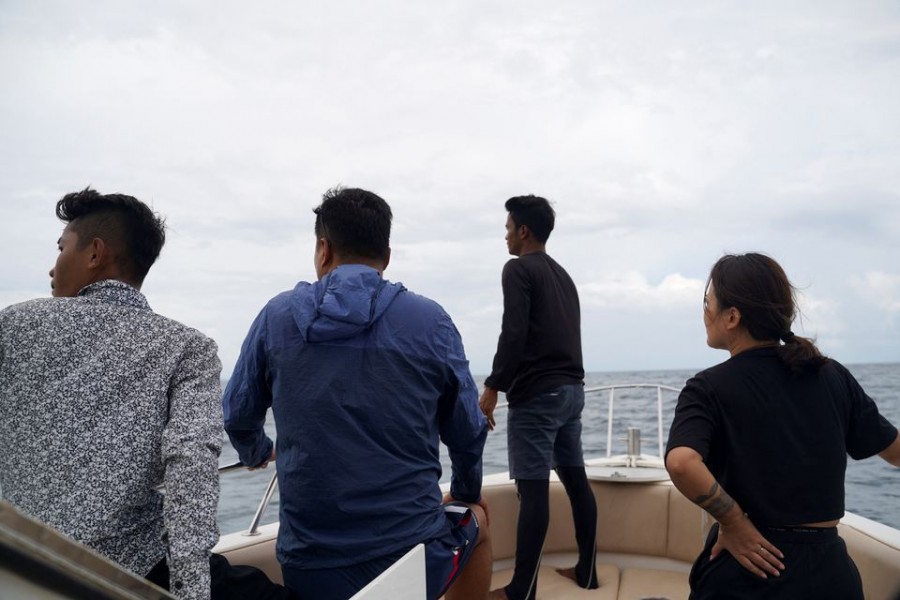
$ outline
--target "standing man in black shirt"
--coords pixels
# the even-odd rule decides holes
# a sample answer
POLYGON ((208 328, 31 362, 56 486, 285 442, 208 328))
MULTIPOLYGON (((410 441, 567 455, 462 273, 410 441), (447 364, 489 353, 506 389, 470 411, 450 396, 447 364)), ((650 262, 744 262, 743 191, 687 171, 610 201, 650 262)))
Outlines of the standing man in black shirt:
POLYGON ((554 225, 555 213, 546 198, 531 195, 511 198, 504 204, 508 214, 506 239, 509 253, 518 258, 508 261, 502 272, 504 307, 502 327, 491 375, 486 379, 480 405, 492 429, 498 391, 505 392, 509 404, 508 423, 508 445, 510 476, 515 479, 520 501, 515 569, 512 581, 505 587, 491 592, 491 599, 534 600, 542 548, 549 521, 549 477, 551 469, 555 469, 566 490, 572 506, 579 556, 577 566, 558 571, 585 589, 598 588, 595 563, 596 543, 596 503, 585 473, 581 442, 581 415, 584 404, 583 371, 580 330, 580 307, 576 287, 566 271, 545 253, 545 244, 554 225))

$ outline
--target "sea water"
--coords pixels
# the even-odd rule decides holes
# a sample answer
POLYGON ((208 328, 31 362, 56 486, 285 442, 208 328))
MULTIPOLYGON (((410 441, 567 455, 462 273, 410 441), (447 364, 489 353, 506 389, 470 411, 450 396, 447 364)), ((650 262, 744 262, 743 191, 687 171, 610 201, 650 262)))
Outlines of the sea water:
MULTIPOLYGON (((900 471, 876 456, 862 461, 849 460, 846 475, 846 509, 900 530, 900 471)), ((626 454, 626 436, 629 427, 640 428, 643 454, 658 454, 657 400, 655 389, 643 390, 620 390, 616 392, 615 404, 612 454, 626 454)), ((221 533, 229 533, 247 528, 274 470, 270 467, 252 472, 242 471, 222 475, 221 494, 218 517, 221 533)), ((900 364, 846 365, 866 391, 876 402, 881 413, 894 424, 900 426, 900 364)), ((606 456, 608 393, 587 395, 583 419, 583 444, 586 457, 606 456)), ((680 389, 694 371, 679 370, 675 371, 652 371, 589 373, 585 382, 587 388, 617 383, 647 383, 668 385, 680 389)), ((508 471, 505 423, 505 411, 497 410, 497 428, 489 434, 484 455, 484 474, 508 471)), ((663 446, 667 437, 677 398, 677 392, 664 393, 663 426, 663 446)), ((265 523, 277 521, 278 501, 277 492, 261 520, 265 523)), ((225 442, 220 463, 226 464, 237 460, 236 452, 225 442)), ((443 451, 444 481, 449 478, 449 461, 443 451)), ((271 420, 265 426, 271 438, 276 437, 271 420)), ((483 378, 476 378, 480 390, 483 378)))

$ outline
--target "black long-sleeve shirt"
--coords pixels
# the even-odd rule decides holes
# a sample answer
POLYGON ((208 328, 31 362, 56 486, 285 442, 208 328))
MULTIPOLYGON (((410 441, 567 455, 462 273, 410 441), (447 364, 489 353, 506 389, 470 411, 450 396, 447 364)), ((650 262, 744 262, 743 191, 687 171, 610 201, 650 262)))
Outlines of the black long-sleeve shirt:
POLYGON ((538 394, 562 385, 583 382, 584 374, 582 358, 580 327, 580 306, 576 287, 567 272, 544 252, 535 252, 508 261, 503 270, 502 283, 504 298, 504 311, 501 332, 491 374, 485 381, 486 386, 506 393, 510 405, 519 404, 538 394))

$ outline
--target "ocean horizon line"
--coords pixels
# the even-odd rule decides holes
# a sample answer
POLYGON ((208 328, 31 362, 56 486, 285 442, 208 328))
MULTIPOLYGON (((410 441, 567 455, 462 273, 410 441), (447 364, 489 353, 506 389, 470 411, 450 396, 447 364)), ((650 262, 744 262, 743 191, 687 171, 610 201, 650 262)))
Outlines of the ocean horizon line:
MULTIPOLYGON (((648 373, 653 372, 657 373, 676 372, 692 372, 697 373, 718 363, 714 363, 703 367, 683 367, 661 368, 624 369, 586 370, 584 375, 616 375, 634 373, 648 373)), ((900 367, 900 361, 875 361, 871 362, 840 362, 847 367, 857 366, 896 366, 900 367)), ((482 381, 488 377, 490 373, 484 374, 479 374, 473 373, 473 378, 478 381, 482 381)), ((231 377, 225 378, 220 379, 224 387, 228 382, 231 377)))

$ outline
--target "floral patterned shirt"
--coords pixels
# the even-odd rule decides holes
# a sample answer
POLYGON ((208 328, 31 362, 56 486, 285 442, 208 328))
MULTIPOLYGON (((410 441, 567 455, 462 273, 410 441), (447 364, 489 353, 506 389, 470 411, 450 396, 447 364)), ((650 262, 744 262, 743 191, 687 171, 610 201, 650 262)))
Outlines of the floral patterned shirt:
POLYGON ((139 290, 119 281, 105 280, 83 288, 76 297, 36 299, 0 310, 0 494, 20 509, 90 547, 143 577, 165 556, 170 567, 172 592, 183 598, 208 598, 210 593, 209 551, 218 539, 216 516, 219 488, 217 466, 222 436, 220 366, 215 343, 200 332, 154 313, 139 290), (153 488, 165 482, 165 495, 153 488))

